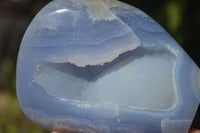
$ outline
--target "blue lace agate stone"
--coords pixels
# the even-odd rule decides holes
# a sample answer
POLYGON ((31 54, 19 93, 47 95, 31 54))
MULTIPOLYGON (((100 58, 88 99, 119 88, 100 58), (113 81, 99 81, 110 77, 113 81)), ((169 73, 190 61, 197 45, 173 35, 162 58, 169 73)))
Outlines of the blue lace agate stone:
POLYGON ((17 71, 17 93, 20 105, 27 117, 37 124, 46 129, 51 131, 64 132, 68 131, 86 133, 158 133, 187 133, 199 103, 200 75, 199 69, 191 59, 170 35, 158 24, 150 17, 138 9, 129 5, 113 0, 54 0, 41 10, 33 20, 25 33, 21 46, 18 58, 17 71))

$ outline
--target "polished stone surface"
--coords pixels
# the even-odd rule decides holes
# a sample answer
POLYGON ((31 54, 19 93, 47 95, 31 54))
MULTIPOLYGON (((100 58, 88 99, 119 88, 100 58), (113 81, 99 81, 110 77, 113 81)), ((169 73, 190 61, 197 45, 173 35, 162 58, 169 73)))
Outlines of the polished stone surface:
POLYGON ((17 92, 20 105, 27 117, 37 124, 51 131, 64 131, 110 133, 122 132, 147 133, 186 133, 191 123, 200 100, 199 96, 200 82, 200 72, 198 67, 169 34, 151 18, 139 9, 115 0, 54 0, 42 9, 32 21, 27 30, 22 41, 18 58, 17 71, 17 92))

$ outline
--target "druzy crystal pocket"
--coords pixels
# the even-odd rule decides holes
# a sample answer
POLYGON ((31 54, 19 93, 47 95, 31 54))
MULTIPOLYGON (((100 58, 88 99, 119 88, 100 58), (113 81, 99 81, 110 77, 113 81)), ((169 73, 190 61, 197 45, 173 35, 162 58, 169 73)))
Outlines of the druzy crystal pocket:
POLYGON ((33 20, 29 26, 23 38, 18 58, 17 71, 17 92, 20 105, 27 117, 37 124, 49 130, 63 132, 69 131, 78 132, 117 133, 115 132, 154 133, 187 133, 200 100, 199 97, 200 75, 199 69, 191 59, 168 33, 151 18, 143 12, 136 8, 121 2, 114 0, 54 0, 41 10, 33 20))

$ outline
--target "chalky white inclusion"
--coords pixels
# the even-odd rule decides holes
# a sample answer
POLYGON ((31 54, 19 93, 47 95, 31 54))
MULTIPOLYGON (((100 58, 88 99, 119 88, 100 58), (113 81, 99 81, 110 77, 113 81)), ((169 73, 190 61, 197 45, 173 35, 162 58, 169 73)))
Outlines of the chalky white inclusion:
POLYGON ((175 77, 174 71, 175 71, 176 64, 174 56, 170 55, 167 53, 161 53, 157 54, 149 55, 144 55, 140 57, 128 57, 127 59, 121 60, 116 63, 109 66, 110 67, 102 66, 88 66, 91 68, 83 67, 78 67, 74 65, 68 64, 58 64, 48 65, 48 64, 40 66, 40 69, 35 73, 34 77, 34 81, 43 88, 44 88, 48 95, 58 98, 61 100, 73 100, 91 103, 116 104, 122 106, 127 106, 140 109, 157 110, 161 111, 173 109, 176 105, 178 101, 178 98, 176 90, 175 77), (101 67, 106 70, 104 70, 101 72, 94 74, 93 77, 85 76, 83 75, 91 75, 97 68, 95 67, 101 67), (84 74, 78 74, 84 72, 84 74))

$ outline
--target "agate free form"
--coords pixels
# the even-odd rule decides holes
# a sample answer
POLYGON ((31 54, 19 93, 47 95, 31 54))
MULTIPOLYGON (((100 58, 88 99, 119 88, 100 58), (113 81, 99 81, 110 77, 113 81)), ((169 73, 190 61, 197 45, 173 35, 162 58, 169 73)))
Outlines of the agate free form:
POLYGON ((193 119, 199 103, 200 72, 198 67, 170 35, 158 24, 153 19, 137 8, 115 0, 53 0, 38 13, 29 26, 23 38, 18 58, 17 69, 17 93, 19 102, 22 109, 28 118, 35 123, 46 129, 51 131, 64 132, 68 131, 86 133, 187 133, 193 119))

